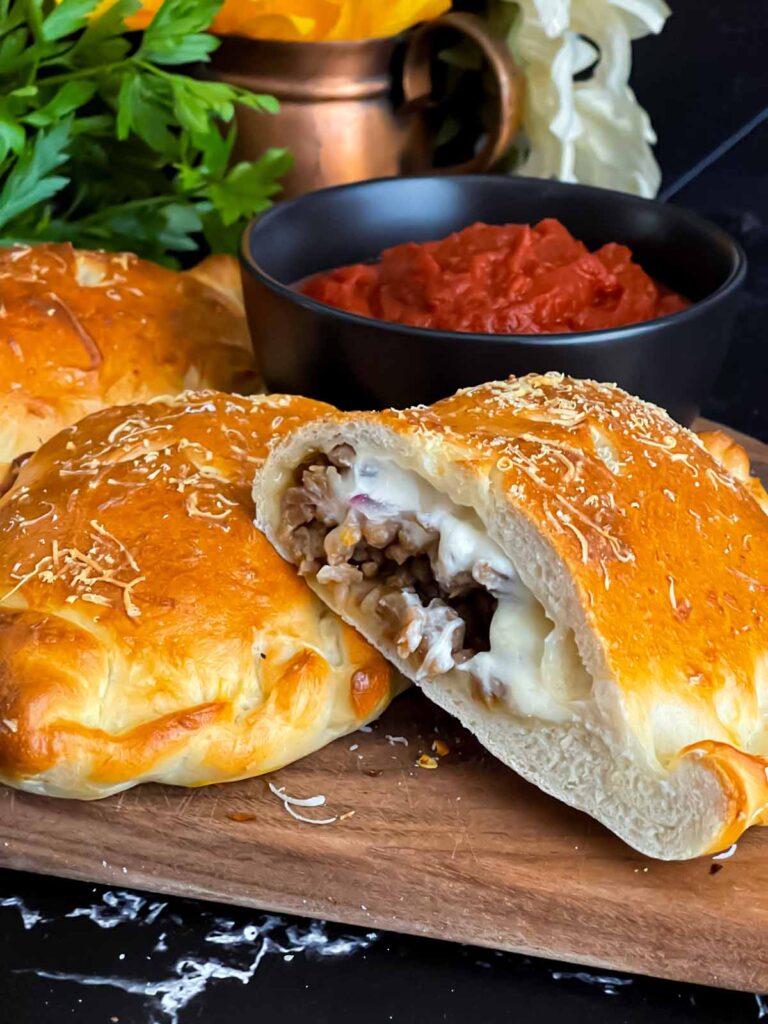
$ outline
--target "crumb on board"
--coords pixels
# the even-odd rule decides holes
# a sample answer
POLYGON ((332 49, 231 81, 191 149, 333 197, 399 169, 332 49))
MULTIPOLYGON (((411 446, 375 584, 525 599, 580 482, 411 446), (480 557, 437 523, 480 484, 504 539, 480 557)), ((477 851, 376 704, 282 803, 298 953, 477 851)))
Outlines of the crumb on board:
POLYGON ((736 852, 738 847, 738 843, 733 843, 730 847, 725 850, 713 855, 712 860, 715 861, 722 861, 731 858, 736 852))
POLYGON ((408 740, 403 736, 394 736, 386 733, 385 738, 388 743, 393 746, 397 744, 400 744, 404 746, 408 746, 408 740))
POLYGON ((294 797, 287 794, 284 787, 279 787, 269 780, 267 784, 269 791, 280 799, 286 812, 299 821, 315 825, 331 825, 339 819, 336 815, 330 818, 314 818, 308 817, 296 810, 297 807, 306 808, 324 806, 327 798, 321 794, 305 798, 294 797))

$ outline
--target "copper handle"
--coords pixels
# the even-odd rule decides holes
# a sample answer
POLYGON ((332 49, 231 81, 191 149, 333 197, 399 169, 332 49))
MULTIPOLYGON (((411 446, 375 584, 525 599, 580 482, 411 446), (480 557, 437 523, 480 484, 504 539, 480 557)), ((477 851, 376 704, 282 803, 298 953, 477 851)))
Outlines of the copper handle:
POLYGON ((442 168, 434 168, 434 172, 440 174, 459 174, 485 171, 492 167, 509 149, 520 126, 522 117, 523 79, 505 43, 493 37, 479 18, 469 13, 451 12, 418 27, 412 35, 406 51, 403 69, 403 89, 406 108, 417 109, 427 102, 432 88, 430 64, 432 32, 441 28, 450 28, 467 37, 478 46, 495 77, 498 90, 498 106, 496 123, 482 149, 473 157, 464 163, 442 168))

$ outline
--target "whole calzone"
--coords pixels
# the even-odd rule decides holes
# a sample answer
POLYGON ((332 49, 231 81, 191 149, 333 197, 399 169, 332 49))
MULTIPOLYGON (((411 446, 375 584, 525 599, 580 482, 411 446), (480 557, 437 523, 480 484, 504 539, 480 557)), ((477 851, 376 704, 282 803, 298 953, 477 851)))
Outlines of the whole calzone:
POLYGON ((257 477, 255 491, 261 527, 330 607, 354 625, 431 698, 454 714, 500 759, 546 791, 591 814, 640 851, 662 859, 686 858, 726 848, 751 824, 765 821, 768 801, 768 520, 759 505, 766 495, 749 477, 738 452, 714 434, 704 443, 661 411, 611 386, 547 373, 467 389, 430 407, 370 414, 328 414, 279 444, 257 477))
POLYGON ((245 318, 239 270, 233 257, 214 255, 187 272, 175 272, 130 254, 81 251, 66 243, 0 248, 0 481, 12 460, 27 454, 62 428, 98 409, 196 388, 254 391, 258 382, 245 318))
POLYGON ((359 727, 379 713, 392 695, 396 674, 375 650, 326 608, 254 527, 251 482, 271 440, 329 407, 308 400, 276 396, 249 399, 209 392, 100 411, 56 435, 31 457, 0 504, 0 781, 29 791, 63 797, 98 798, 148 780, 192 787, 246 777, 276 769, 359 727))

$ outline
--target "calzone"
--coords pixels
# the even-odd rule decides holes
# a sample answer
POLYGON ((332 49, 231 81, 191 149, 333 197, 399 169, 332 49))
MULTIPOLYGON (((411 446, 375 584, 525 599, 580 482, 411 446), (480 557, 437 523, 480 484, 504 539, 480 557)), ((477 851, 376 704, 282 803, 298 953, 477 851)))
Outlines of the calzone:
POLYGON ((593 815, 638 850, 658 858, 680 859, 725 849, 751 824, 764 821, 768 802, 768 532, 759 485, 750 482, 738 453, 715 435, 706 444, 660 411, 612 386, 548 373, 474 387, 429 407, 379 413, 326 415, 281 442, 257 476, 255 491, 261 527, 328 605, 353 624, 434 701, 455 715, 501 760, 549 793, 593 815))
POLYGON ((329 408, 304 399, 275 396, 249 399, 210 392, 99 411, 53 437, 30 458, 0 504, 0 781, 25 790, 62 797, 99 798, 147 780, 191 787, 242 778, 278 768, 375 718, 392 696, 396 672, 352 629, 330 612, 255 528, 250 484, 270 441, 329 408))
POLYGON ((176 272, 129 254, 75 250, 69 243, 0 248, 0 480, 15 458, 28 454, 60 429, 101 408, 202 387, 253 392, 259 385, 245 317, 239 269, 233 256, 213 255, 188 271, 176 272))

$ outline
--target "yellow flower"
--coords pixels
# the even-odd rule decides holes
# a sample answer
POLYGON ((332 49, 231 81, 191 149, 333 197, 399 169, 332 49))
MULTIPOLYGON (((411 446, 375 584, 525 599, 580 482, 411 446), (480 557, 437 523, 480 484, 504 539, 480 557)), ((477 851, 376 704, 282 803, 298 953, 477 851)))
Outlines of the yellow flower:
MULTIPOLYGON (((223 35, 237 35, 252 38, 303 41, 348 40, 397 35, 419 22, 436 18, 450 8, 451 0, 354 0, 226 0, 211 26, 211 31, 223 35)), ((132 29, 143 29, 148 25, 161 5, 162 0, 144 0, 142 8, 125 22, 132 29)), ((114 0, 106 0, 99 11, 109 6, 114 0)))
POLYGON ((419 22, 436 18, 450 8, 452 0, 389 0, 385 4, 379 0, 343 0, 339 5, 339 18, 326 39, 345 40, 390 36, 399 34, 419 22))
POLYGON ((335 0, 226 0, 212 26, 212 31, 224 35, 238 35, 253 38, 299 41, 312 41, 323 38, 327 38, 338 18, 340 4, 335 0))

